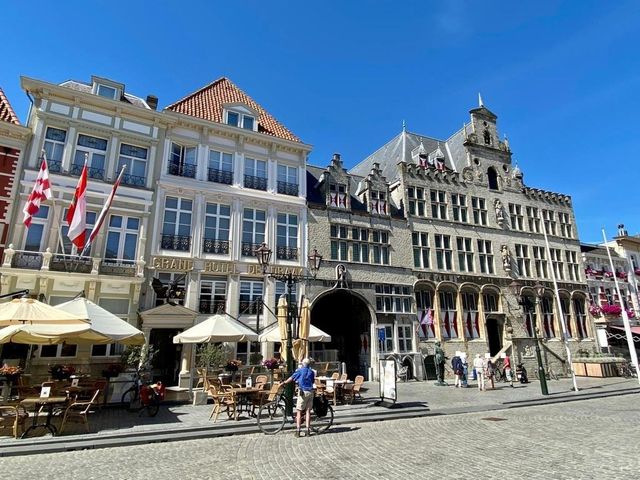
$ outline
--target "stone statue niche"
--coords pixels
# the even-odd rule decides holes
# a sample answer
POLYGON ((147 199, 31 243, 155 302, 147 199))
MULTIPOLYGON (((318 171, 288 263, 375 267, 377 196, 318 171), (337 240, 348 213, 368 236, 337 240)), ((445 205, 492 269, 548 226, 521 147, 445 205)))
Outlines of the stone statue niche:
POLYGON ((503 227, 505 219, 504 210, 503 205, 500 199, 495 199, 494 201, 494 205, 496 217, 496 220, 499 227, 503 227))

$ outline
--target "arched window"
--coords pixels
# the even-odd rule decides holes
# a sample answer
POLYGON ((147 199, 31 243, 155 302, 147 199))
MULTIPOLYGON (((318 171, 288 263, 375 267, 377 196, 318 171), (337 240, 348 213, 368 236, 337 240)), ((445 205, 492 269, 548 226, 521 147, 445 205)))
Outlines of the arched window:
POLYGON ((463 316, 463 321, 465 338, 470 339, 480 338, 480 332, 478 306, 478 294, 471 291, 462 292, 463 316))
POLYGON ((435 313, 433 310, 433 291, 425 289, 415 291, 417 311, 418 320, 420 328, 418 329, 418 333, 421 338, 435 338, 435 334, 434 321, 435 313))
POLYGON ((489 184, 489 189, 494 190, 498 190, 498 186, 497 173, 494 167, 489 167, 487 171, 488 182, 489 184))
POLYGON ((543 297, 541 302, 543 321, 543 325, 542 333, 545 338, 556 338, 554 322, 553 301, 553 297, 543 297))
POLYGON ((456 316, 456 292, 447 290, 443 291, 439 291, 440 309, 441 336, 446 339, 453 338, 459 338, 457 321, 456 316))

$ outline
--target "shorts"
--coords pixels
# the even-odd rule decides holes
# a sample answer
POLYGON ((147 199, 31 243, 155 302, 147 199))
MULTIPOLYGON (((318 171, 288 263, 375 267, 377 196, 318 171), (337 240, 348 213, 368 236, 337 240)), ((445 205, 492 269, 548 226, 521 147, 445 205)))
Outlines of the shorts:
POLYGON ((311 409, 313 401, 314 395, 314 391, 300 391, 298 397, 297 396, 296 410, 302 411, 311 409))

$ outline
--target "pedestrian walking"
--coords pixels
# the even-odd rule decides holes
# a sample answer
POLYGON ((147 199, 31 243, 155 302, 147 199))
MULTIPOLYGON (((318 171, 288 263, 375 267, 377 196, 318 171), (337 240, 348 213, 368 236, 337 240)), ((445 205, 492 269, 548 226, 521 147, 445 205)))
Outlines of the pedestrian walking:
POLYGON ((491 384, 491 389, 495 389, 495 369, 492 361, 489 355, 491 354, 486 354, 484 365, 485 383, 490 382, 491 384))
POLYGON ((452 359, 451 363, 455 378, 454 386, 457 388, 462 386, 462 377, 463 373, 461 357, 460 356, 460 352, 456 352, 455 356, 452 359))
POLYGON ((484 364, 483 360, 480 355, 481 354, 476 354, 476 355, 473 361, 473 365, 475 373, 477 378, 478 390, 483 391, 485 390, 484 375, 484 364))
POLYGON ((466 352, 462 352, 460 356, 463 369, 462 382, 462 387, 467 389, 468 385, 468 365, 467 356, 466 352))
POLYGON ((503 360, 503 363, 505 375, 508 382, 509 382, 511 387, 513 387, 513 379, 510 361, 510 358, 508 354, 506 354, 503 360))

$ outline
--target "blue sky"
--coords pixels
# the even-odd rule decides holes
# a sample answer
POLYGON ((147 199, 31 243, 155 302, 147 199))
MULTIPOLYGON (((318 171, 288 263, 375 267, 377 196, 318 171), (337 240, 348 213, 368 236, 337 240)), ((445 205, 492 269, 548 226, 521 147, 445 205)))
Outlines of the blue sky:
POLYGON ((485 105, 498 115, 499 131, 508 135, 512 150, 529 186, 572 195, 581 241, 600 242, 602 226, 612 237, 618 223, 625 223, 630 234, 640 234, 640 217, 637 206, 640 140, 635 122, 640 105, 640 65, 637 50, 640 38, 640 1, 565 1, 505 2, 491 1, 267 1, 75 1, 22 1, 3 4, 0 82, 22 121, 26 120, 29 102, 19 86, 20 74, 56 83, 69 79, 88 81, 92 73, 126 83, 127 91, 139 96, 158 95, 161 108, 219 77, 227 76, 313 148, 310 163, 325 166, 334 152, 339 152, 349 168, 399 133, 404 119, 410 132, 445 139, 469 120, 468 110, 477 105, 477 93, 481 91, 485 105))

